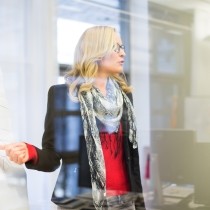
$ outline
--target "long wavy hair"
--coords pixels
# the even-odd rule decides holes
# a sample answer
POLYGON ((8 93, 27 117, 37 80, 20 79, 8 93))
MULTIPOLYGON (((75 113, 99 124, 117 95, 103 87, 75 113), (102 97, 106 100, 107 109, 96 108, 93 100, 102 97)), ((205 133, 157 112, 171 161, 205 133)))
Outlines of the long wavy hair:
MULTIPOLYGON (((101 59, 107 55, 113 52, 113 47, 116 43, 115 35, 116 33, 116 29, 112 27, 106 26, 95 26, 88 29, 83 33, 78 42, 75 49, 74 58, 74 63, 72 68, 65 76, 66 83, 68 84, 69 88, 70 97, 75 101, 79 100, 80 93, 83 91, 88 91, 92 88, 94 79, 97 75, 98 69, 98 65, 101 59)), ((127 93, 131 91, 131 87, 127 84, 125 76, 123 72, 122 73, 114 74, 110 76, 117 81, 122 90, 127 93)))

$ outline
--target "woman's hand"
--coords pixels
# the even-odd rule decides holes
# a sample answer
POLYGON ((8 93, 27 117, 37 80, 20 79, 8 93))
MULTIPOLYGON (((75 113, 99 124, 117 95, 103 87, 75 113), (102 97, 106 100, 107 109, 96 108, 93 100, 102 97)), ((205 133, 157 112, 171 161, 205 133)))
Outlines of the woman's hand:
POLYGON ((4 150, 5 151, 7 156, 8 156, 10 160, 18 164, 22 164, 28 161, 29 157, 28 148, 27 150, 27 145, 23 142, 17 142, 19 143, 15 143, 0 145, 0 150, 4 150))

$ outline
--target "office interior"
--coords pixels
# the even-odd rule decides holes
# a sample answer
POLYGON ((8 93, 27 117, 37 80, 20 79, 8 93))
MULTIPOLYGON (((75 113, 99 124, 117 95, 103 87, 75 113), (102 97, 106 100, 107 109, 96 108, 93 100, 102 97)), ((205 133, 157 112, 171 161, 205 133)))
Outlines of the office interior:
MULTIPOLYGON (((114 27, 119 31, 126 49, 126 61, 124 67, 128 82, 133 86, 134 105, 137 122, 141 173, 145 200, 147 209, 179 209, 183 210, 194 209, 210 209, 210 85, 209 81, 210 75, 210 0, 88 0, 0 0, 0 69, 11 116, 12 128, 15 140, 28 142, 40 147, 47 104, 47 92, 51 85, 64 83, 63 77, 72 64, 74 47, 81 34, 86 28, 96 25, 109 25, 114 27)), ((27 179, 27 187, 30 210, 53 210, 57 208, 51 201, 51 197, 58 174, 59 169, 52 173, 43 173, 26 169, 27 179)), ((73 158, 69 160, 69 167, 62 174, 77 174, 78 162, 77 156, 79 152, 79 145, 71 135, 71 130, 78 131, 76 119, 70 118, 71 110, 65 114, 69 121, 69 128, 60 128, 60 142, 63 138, 63 132, 66 138, 72 138, 72 142, 60 148, 73 158)), ((58 196, 77 194, 78 176, 74 179, 68 180, 61 180, 56 192, 58 196)), ((63 102, 62 107, 68 110, 68 102, 63 102)))

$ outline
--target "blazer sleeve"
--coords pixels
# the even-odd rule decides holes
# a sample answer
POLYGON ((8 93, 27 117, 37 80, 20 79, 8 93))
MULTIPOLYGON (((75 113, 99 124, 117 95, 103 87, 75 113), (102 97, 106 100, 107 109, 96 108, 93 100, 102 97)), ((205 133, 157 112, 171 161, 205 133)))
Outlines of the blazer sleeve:
MULTIPOLYGON (((136 192, 142 192, 142 187, 140 171, 140 167, 139 152, 138 150, 139 144, 138 147, 134 149, 132 144, 130 145, 131 151, 131 156, 133 171, 135 181, 135 185, 134 187, 136 192)), ((132 93, 131 93, 127 94, 127 95, 133 105, 133 98, 132 93)))
POLYGON ((55 121, 55 90, 54 92, 55 86, 53 86, 49 89, 48 94, 47 111, 45 119, 44 130, 43 136, 42 139, 42 149, 35 147, 38 157, 38 161, 34 165, 33 161, 29 161, 25 164, 28 169, 32 169, 40 171, 49 172, 51 172, 57 169, 60 165, 60 160, 61 158, 58 153, 56 153, 54 144, 55 140, 54 119, 55 121))

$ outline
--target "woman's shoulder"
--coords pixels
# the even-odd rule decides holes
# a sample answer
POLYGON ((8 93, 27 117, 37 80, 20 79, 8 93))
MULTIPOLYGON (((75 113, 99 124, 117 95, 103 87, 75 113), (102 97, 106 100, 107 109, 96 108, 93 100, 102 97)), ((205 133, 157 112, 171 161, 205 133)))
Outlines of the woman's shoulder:
POLYGON ((68 89, 68 85, 64 83, 65 84, 57 84, 50 86, 51 87, 48 89, 52 90, 50 89, 54 90, 61 89, 65 90, 63 89, 68 89))
POLYGON ((66 84, 57 84, 50 86, 50 87, 48 91, 50 93, 55 93, 59 91, 60 92, 68 92, 68 85, 66 84))
POLYGON ((58 84, 54 85, 50 86, 50 87, 48 91, 48 96, 53 98, 56 97, 56 98, 59 97, 67 97, 69 92, 69 89, 67 84, 58 84))
POLYGON ((76 102, 72 100, 69 93, 69 89, 68 84, 60 84, 56 85, 52 85, 49 89, 48 93, 48 97, 55 106, 59 108, 66 109, 66 108, 70 110, 73 109, 71 110, 75 109, 74 110, 78 109, 78 103, 74 103, 76 102))

